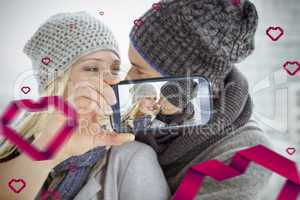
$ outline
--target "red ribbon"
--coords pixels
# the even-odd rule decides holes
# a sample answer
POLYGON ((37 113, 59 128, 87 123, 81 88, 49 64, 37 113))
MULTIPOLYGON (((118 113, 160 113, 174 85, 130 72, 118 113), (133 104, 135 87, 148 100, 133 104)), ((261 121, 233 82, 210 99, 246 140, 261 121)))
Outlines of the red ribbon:
POLYGON ((300 180, 296 163, 288 159, 269 149, 262 145, 258 145, 253 147, 243 150, 237 152, 232 158, 231 162, 228 166, 217 160, 210 160, 203 163, 198 164, 194 165, 188 170, 186 174, 173 197, 172 200, 193 200, 201 189, 203 181, 205 176, 208 176, 218 181, 222 181, 224 180, 242 175, 247 169, 251 161, 268 169, 286 178, 287 180, 282 188, 280 193, 277 198, 277 200, 296 200, 297 197, 300 191, 300 180))

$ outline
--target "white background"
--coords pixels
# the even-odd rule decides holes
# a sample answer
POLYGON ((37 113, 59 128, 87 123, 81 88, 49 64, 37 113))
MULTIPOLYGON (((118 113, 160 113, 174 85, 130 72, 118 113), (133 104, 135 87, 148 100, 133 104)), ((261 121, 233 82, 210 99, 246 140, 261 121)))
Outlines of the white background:
MULTIPOLYGON (((248 78, 255 106, 254 118, 258 121, 273 141, 273 149, 278 152, 289 158, 299 162, 300 142, 300 133, 299 128, 300 111, 295 108, 296 104, 290 103, 296 98, 295 93, 289 91, 288 96, 285 96, 284 90, 278 89, 277 84, 284 89, 289 89, 290 85, 293 85, 293 92, 299 89, 299 79, 300 75, 293 77, 287 77, 285 71, 281 68, 285 61, 290 60, 300 60, 300 26, 299 22, 300 16, 300 0, 270 0, 266 1, 258 0, 253 0, 257 7, 260 18, 256 39, 256 50, 247 60, 238 65, 241 70, 248 78), (280 41, 275 43, 266 37, 265 30, 270 26, 280 26, 285 30, 285 34, 280 41), (293 155, 287 155, 285 149, 290 146, 297 148, 297 153, 293 155)), ((129 41, 128 36, 134 20, 141 16, 146 9, 150 8, 154 1, 146 0, 74 0, 53 0, 49 1, 39 0, 1 0, 0 9, 0 57, 0 112, 14 97, 14 93, 19 93, 19 86, 15 86, 15 82, 22 73, 31 69, 31 64, 29 60, 22 52, 23 46, 38 27, 41 24, 49 17, 60 12, 71 12, 84 10, 95 16, 110 26, 119 41, 122 55, 123 65, 128 68, 127 50, 129 41), (99 15, 100 10, 104 12, 103 16, 99 15)), ((276 192, 281 185, 277 180, 283 180, 275 176, 262 199, 275 199, 276 192)), ((34 84, 32 80, 28 80, 28 84, 33 90, 26 97, 34 96, 36 93, 34 84)))

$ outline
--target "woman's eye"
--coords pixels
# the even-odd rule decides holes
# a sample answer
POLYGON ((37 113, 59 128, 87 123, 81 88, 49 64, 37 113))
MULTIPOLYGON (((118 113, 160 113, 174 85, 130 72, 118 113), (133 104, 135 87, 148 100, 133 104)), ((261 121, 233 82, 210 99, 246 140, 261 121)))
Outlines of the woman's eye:
POLYGON ((111 68, 111 73, 114 75, 119 75, 121 73, 120 62, 116 62, 118 61, 114 62, 114 63, 111 68))
POLYGON ((118 75, 122 72, 121 71, 120 69, 115 69, 111 70, 111 73, 114 75, 118 75))
POLYGON ((155 98, 153 97, 147 97, 147 100, 151 101, 154 100, 155 102, 155 98))
POLYGON ((86 71, 94 72, 98 72, 98 67, 88 66, 90 67, 86 67, 85 70, 86 71))

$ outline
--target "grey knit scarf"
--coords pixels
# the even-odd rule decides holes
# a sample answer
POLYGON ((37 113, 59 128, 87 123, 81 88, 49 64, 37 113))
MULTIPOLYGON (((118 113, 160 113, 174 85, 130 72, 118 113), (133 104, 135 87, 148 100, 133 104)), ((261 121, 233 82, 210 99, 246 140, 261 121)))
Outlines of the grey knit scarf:
POLYGON ((96 164, 99 161, 103 159, 105 154, 107 151, 105 147, 98 147, 82 155, 78 156, 73 156, 59 164, 54 168, 50 175, 51 179, 50 178, 50 183, 45 182, 41 191, 36 199, 49 199, 42 196, 43 191, 53 191, 58 194, 59 199, 68 200, 74 199, 74 198, 84 185, 88 179, 90 173, 92 169, 96 164), (53 185, 52 184, 55 179, 61 179, 60 177, 64 177, 59 182, 53 185), (74 166, 74 169, 70 168, 71 165, 74 166))
POLYGON ((206 125, 181 128, 170 130, 161 130, 155 133, 149 134, 137 134, 136 139, 146 143, 153 147, 157 153, 161 165, 167 177, 175 176, 185 165, 206 148, 229 134, 234 134, 234 130, 244 125, 250 119, 252 112, 252 102, 248 92, 248 83, 245 77, 234 67, 233 67, 232 71, 227 75, 223 82, 224 84, 220 90, 218 98, 214 99, 213 106, 214 106, 212 120, 206 125))

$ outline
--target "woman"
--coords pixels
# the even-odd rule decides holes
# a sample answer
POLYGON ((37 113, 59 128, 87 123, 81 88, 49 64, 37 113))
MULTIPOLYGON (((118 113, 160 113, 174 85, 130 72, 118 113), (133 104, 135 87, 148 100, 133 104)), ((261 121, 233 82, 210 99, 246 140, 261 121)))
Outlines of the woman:
MULTIPOLYGON (((43 198, 49 194, 55 193, 62 199, 112 199, 129 200, 148 199, 169 199, 169 190, 153 150, 146 145, 136 142, 130 142, 118 147, 109 147, 113 145, 119 145, 134 139, 131 134, 117 134, 109 130, 104 130, 99 126, 94 132, 90 127, 98 126, 98 122, 111 115, 112 111, 110 106, 117 102, 111 86, 119 82, 120 58, 117 43, 111 31, 102 23, 84 12, 76 13, 62 13, 51 17, 39 28, 25 46, 24 51, 30 58, 37 73, 37 77, 41 96, 48 96, 57 95, 62 97, 76 108, 79 115, 80 125, 70 138, 53 159, 44 161, 33 161, 25 155, 19 153, 17 149, 5 140, 1 141, 0 152, 1 161, 0 166, 0 199, 22 199, 27 200, 43 198), (21 178, 26 182, 26 188, 18 194, 11 192, 6 184, 14 177, 21 178), (75 166, 75 170, 71 170, 69 166, 75 166), (26 170, 22 169, 26 166, 26 170)), ((16 129, 26 138, 39 148, 44 146, 64 122, 64 115, 52 111, 28 115, 16 129)))
POLYGON ((156 116, 156 115, 159 111, 159 107, 156 103, 157 99, 157 93, 156 89, 153 85, 146 83, 144 84, 138 84, 133 86, 129 91, 131 93, 132 97, 132 105, 128 111, 123 115, 122 120, 123 127, 129 129, 129 133, 134 131, 134 129, 138 130, 151 127, 152 122, 156 116))

